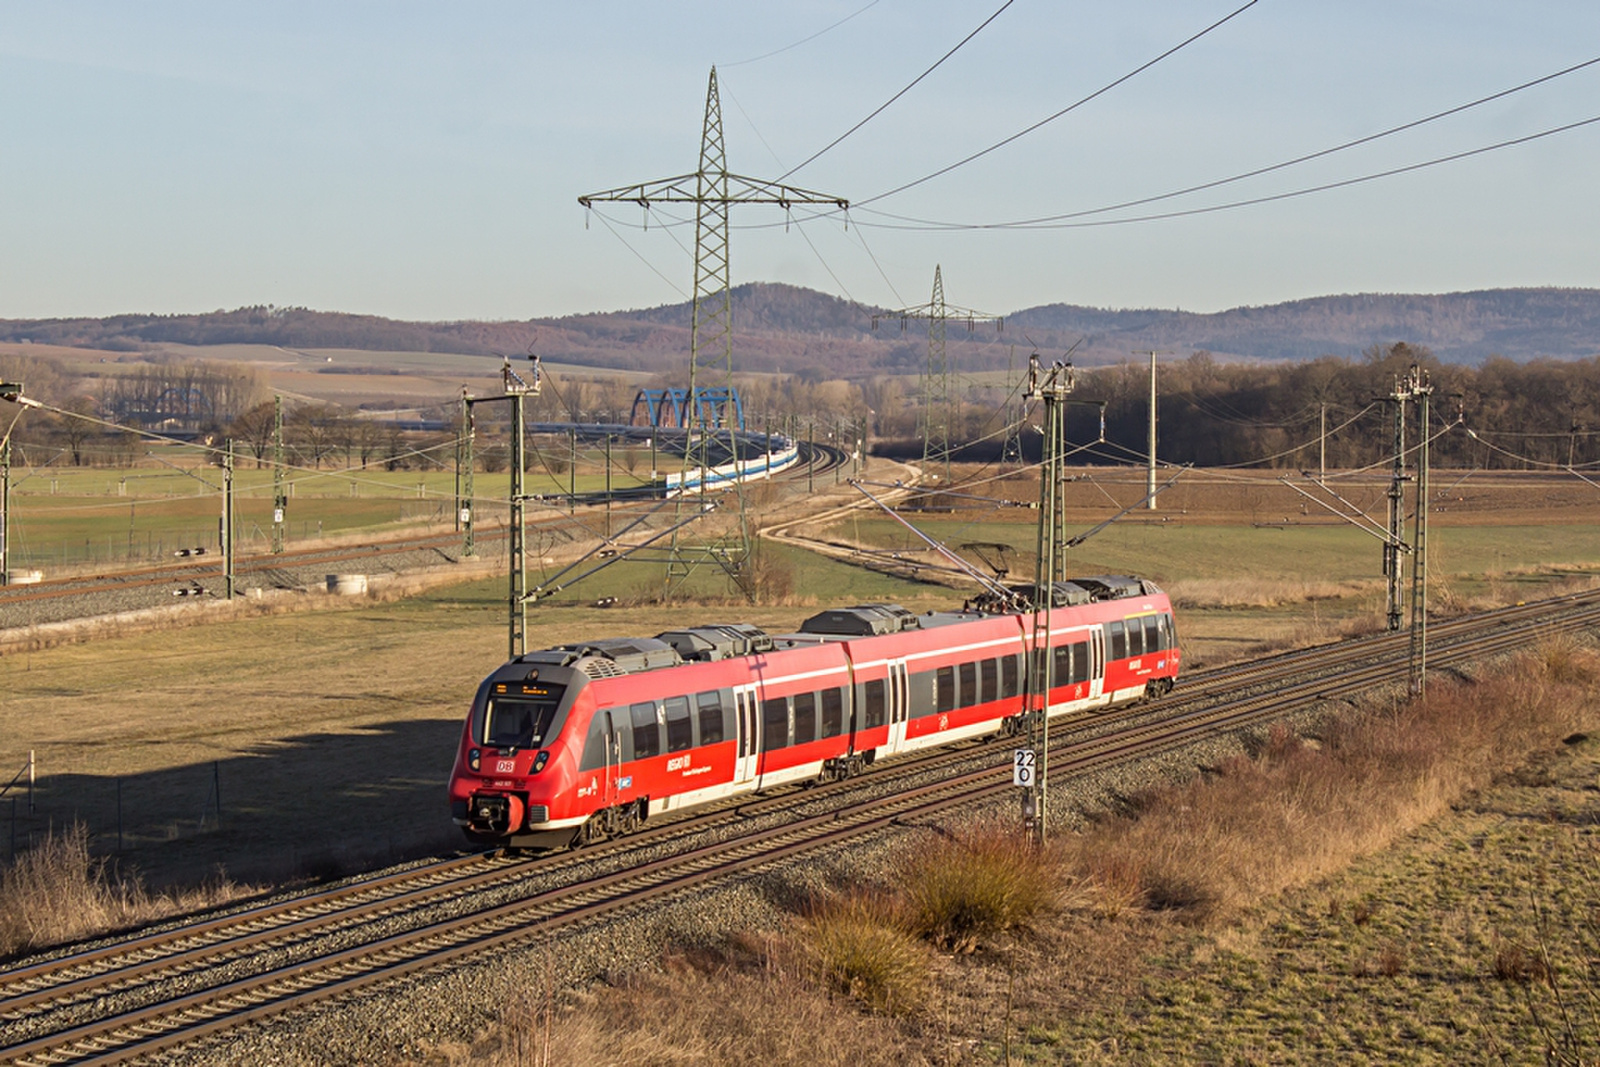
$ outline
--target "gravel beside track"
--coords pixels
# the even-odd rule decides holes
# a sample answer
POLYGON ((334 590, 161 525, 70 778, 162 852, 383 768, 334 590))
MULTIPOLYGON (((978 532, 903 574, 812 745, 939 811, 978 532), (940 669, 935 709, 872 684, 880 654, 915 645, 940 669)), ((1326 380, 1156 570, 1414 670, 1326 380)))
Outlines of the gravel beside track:
MULTIPOLYGON (((653 964, 669 945, 714 945, 732 929, 763 930, 781 922, 797 901, 827 887, 883 879, 889 858, 920 832, 914 819, 894 829, 855 838, 848 847, 820 850, 660 902, 651 902, 568 931, 559 931, 422 976, 386 983, 378 990, 344 996, 317 1012, 298 1012, 192 1046, 179 1058, 184 1062, 323 1062, 412 1056, 433 1041, 465 1041, 533 987, 581 985, 653 964)), ((1052 807, 1062 825, 1105 807, 1131 791, 1191 773, 1192 768, 1240 750, 1238 740, 1207 738, 1185 750, 1060 781, 1052 807)), ((703 842, 676 842, 566 855, 554 870, 534 873, 518 887, 429 910, 429 919, 483 909, 527 894, 530 888, 570 883, 574 866, 584 877, 635 866, 703 842)), ((402 911, 365 928, 358 939, 342 933, 308 943, 256 954, 246 962, 223 962, 205 969, 208 983, 284 966, 403 931, 414 923, 402 911)), ((851 798, 883 796, 919 783, 1005 762, 1007 747, 962 746, 954 763, 911 775, 890 773, 894 765, 848 784, 851 798)), ((838 804, 817 793, 790 790, 787 803, 756 820, 731 823, 703 836, 704 841, 744 834, 760 825, 782 825, 838 804)), ((1172 709, 1158 704, 1133 709, 1133 713, 1091 717, 1057 729, 1058 739, 1085 738, 1164 718, 1172 709)), ((83 1002, 83 1013, 103 1018, 154 998, 158 988, 136 983, 127 989, 83 1002)), ((190 978, 159 982, 159 993, 167 998, 189 991, 190 978)), ((5 1028, 0 1039, 10 1044, 30 1037, 26 1021, 5 1028)), ((995 805, 999 814, 1015 817, 1014 804, 995 805)))
MULTIPOLYGON (((732 932, 780 930, 809 896, 846 886, 885 882, 907 849, 928 838, 930 830, 914 821, 889 830, 870 834, 695 891, 680 894, 460 964, 345 997, 318 1010, 280 1016, 189 1047, 161 1061, 176 1064, 309 1064, 409 1061, 437 1052, 441 1044, 465 1047, 516 1008, 536 1009, 552 989, 559 998, 570 990, 621 980, 632 973, 659 968, 665 955, 677 949, 720 947, 732 932)), ((1245 751, 1254 730, 1243 735, 1209 738, 1176 751, 1087 774, 1052 785, 1053 824, 1059 833, 1086 822, 1093 813, 1113 809, 1135 792, 1188 778, 1196 766, 1210 766, 1245 751)), ((1015 800, 972 808, 972 817, 1016 818, 1015 800)))
MULTIPOLYGON (((895 851, 915 842, 925 816, 909 815, 872 832, 708 883, 564 928, 538 929, 496 949, 474 951, 452 963, 331 999, 315 1010, 278 1015, 173 1054, 182 1062, 314 1062, 407 1058, 440 1041, 464 1044, 509 1007, 550 989, 602 980, 650 966, 671 946, 715 945, 732 930, 764 930, 783 922, 799 902, 825 887, 883 879, 895 851)), ((790 790, 780 803, 746 802, 739 818, 683 823, 700 838, 633 839, 532 864, 509 865, 519 876, 480 893, 453 896, 422 911, 391 906, 357 928, 336 929, 309 941, 288 941, 204 967, 208 984, 294 965, 347 948, 366 955, 375 941, 456 915, 479 914, 498 905, 525 912, 528 895, 619 870, 632 870, 714 840, 741 838, 764 826, 782 826, 913 788, 913 779, 948 781, 969 768, 988 770, 987 782, 998 784, 1010 743, 958 746, 949 760, 923 767, 914 760, 896 761, 839 789, 790 790)), ((1266 722, 1285 719, 1272 700, 1256 706, 1250 726, 1195 737, 1156 756, 1128 758, 1084 772, 1058 775, 1052 787, 1052 816, 1062 829, 1151 785, 1184 778, 1247 747, 1266 722)), ((1128 735, 1150 724, 1189 722, 1206 707, 1235 708, 1243 690, 1274 699, 1298 689, 1313 699, 1335 688, 1332 682, 1303 680, 1327 669, 1313 654, 1310 662, 1290 665, 1297 684, 1262 677, 1263 663, 1226 686, 1214 685, 1222 671, 1194 677, 1192 687, 1206 699, 1187 701, 1182 689, 1171 699, 1117 713, 1085 717, 1053 727, 1055 746, 1108 734, 1128 735)), ((78 1012, 101 1018, 158 995, 170 999, 198 978, 194 973, 98 992, 57 1013, 50 1029, 58 1029, 78 1012)), ((1475 662, 1488 652, 1467 650, 1525 643, 1559 625, 1532 620, 1545 605, 1496 612, 1485 629, 1493 640, 1457 645, 1462 662, 1475 662)), ((1386 666, 1344 678, 1341 700, 1367 700, 1391 684, 1402 661, 1392 637, 1353 643, 1386 666)), ((1585 596, 1556 601, 1570 625, 1594 626, 1598 597, 1585 596)), ((35 1019, 25 1014, 0 1027, 0 1044, 26 1041, 35 1019)), ((999 817, 1016 818, 1014 792, 1001 785, 984 806, 999 817)), ((1296 717, 1317 716, 1323 707, 1311 702, 1296 717)), ((1337 659, 1350 648, 1323 651, 1323 659, 1337 659)))
MULTIPOLYGON (((0 647, 30 638, 29 628, 93 620, 175 623, 215 606, 223 596, 222 557, 215 554, 151 566, 54 578, 38 585, 0 585, 0 647), (176 596, 174 591, 204 586, 204 594, 176 596)), ((312 547, 294 548, 280 556, 241 554, 236 561, 236 594, 239 598, 325 595, 328 574, 366 574, 378 588, 388 579, 421 575, 448 578, 438 572, 459 568, 462 581, 504 565, 507 548, 503 528, 480 522, 476 535, 476 557, 463 559, 461 534, 450 532, 425 533, 398 539, 331 538, 312 547)), ((580 495, 577 517, 555 514, 531 520, 530 529, 540 529, 552 539, 551 555, 562 562, 598 540, 597 530, 586 525, 603 501, 600 494, 580 495)), ((841 450, 830 446, 801 444, 803 454, 815 457, 815 470, 791 469, 778 477, 780 483, 793 493, 821 476, 830 479, 849 459, 841 450)), ((816 496, 839 496, 857 504, 855 492, 825 482, 816 496)), ((649 509, 650 503, 622 505, 631 513, 649 509)))

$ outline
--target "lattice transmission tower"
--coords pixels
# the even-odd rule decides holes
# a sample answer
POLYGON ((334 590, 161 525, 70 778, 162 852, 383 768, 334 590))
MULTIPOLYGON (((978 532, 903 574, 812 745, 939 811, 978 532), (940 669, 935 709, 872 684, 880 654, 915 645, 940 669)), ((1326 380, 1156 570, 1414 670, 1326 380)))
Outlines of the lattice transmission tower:
MULTIPOLYGON (((795 205, 816 205, 848 210, 848 199, 736 174, 727 171, 722 118, 715 67, 709 77, 698 171, 691 174, 630 185, 579 197, 582 207, 605 202, 636 203, 647 211, 656 204, 693 204, 696 210, 695 250, 688 402, 685 415, 684 475, 697 470, 702 510, 713 451, 722 447, 716 438, 717 425, 707 425, 706 406, 701 403, 701 390, 722 390, 724 396, 732 396, 733 335, 729 227, 731 208, 737 204, 766 204, 788 209, 795 205)), ((748 563, 750 542, 740 481, 734 480, 738 513, 735 531, 715 543, 691 545, 674 534, 668 565, 667 587, 686 578, 702 562, 713 561, 749 595, 748 563)), ((727 425, 727 451, 733 462, 738 463, 737 426, 727 425)), ((721 422, 728 422, 733 405, 725 405, 721 422)))
POLYGON ((941 265, 936 265, 931 299, 928 303, 873 316, 873 327, 882 317, 899 317, 903 328, 910 319, 928 320, 928 359, 921 386, 920 434, 923 440, 923 468, 925 474, 930 463, 943 459, 945 484, 951 481, 952 439, 956 421, 957 396, 951 384, 955 376, 954 361, 949 357, 947 345, 947 325, 951 316, 965 322, 969 334, 979 322, 994 322, 998 328, 1003 326, 1003 317, 966 308, 949 305, 945 300, 941 265))

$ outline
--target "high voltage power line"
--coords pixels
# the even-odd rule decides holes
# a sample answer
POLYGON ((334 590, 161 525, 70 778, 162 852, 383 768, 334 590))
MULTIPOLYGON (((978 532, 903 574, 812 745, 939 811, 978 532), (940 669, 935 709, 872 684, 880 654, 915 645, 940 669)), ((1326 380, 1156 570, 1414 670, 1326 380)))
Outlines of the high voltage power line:
POLYGON ((1058 111, 991 145, 919 178, 856 202, 858 206, 868 205, 916 187, 986 156, 1059 119, 1142 73, 1219 28, 1255 5, 1260 0, 1248 0, 1244 4, 1194 34, 1130 71, 1058 111))
MULTIPOLYGON (((1476 99, 1367 135, 1323 149, 1219 179, 1205 182, 1169 192, 1073 212, 991 224, 971 224, 951 223, 875 211, 870 213, 924 227, 960 229, 975 228, 1023 228, 1133 208, 1213 189, 1302 164, 1420 127, 1535 87, 1600 63, 1600 57, 1594 57, 1542 76, 1476 99)), ((861 202, 854 205, 856 211, 861 209, 861 202)))
MULTIPOLYGON (((1097 207, 1001 222, 961 222, 913 217, 862 206, 890 195, 884 193, 852 204, 850 218, 859 229, 955 231, 1085 228, 1154 221, 1241 208, 1361 184, 1517 146, 1600 122, 1599 115, 1524 135, 1396 167, 1292 190, 1199 207, 1106 219, 1092 217, 1212 190, 1323 158, 1436 122, 1600 64, 1600 57, 1594 57, 1519 84, 1383 130, 1285 160, 1175 190, 1097 207), (862 219, 860 213, 886 220, 862 219)), ((733 228, 759 230, 837 217, 843 212, 827 211, 810 214, 798 213, 783 222, 747 224, 733 228)), ((895 193, 953 169, 956 164, 890 191, 895 193)), ((657 222, 663 229, 688 223, 693 220, 670 217, 663 225, 657 212, 657 222)), ((647 228, 646 224, 611 220, 624 227, 647 228)))
POLYGON ((922 230, 1066 229, 1103 227, 1195 216, 1285 200, 1357 185, 1421 170, 1532 142, 1558 134, 1600 123, 1600 114, 1534 133, 1379 171, 1282 192, 1200 207, 1109 219, 1052 222, 1033 224, 984 224, 933 226, 877 223, 857 221, 858 227, 870 226, 877 229, 922 230))
POLYGON ((870 0, 866 4, 828 26, 792 43, 753 57, 719 65, 724 69, 755 63, 792 50, 810 42, 853 20, 875 6, 881 0, 870 0))
MULTIPOLYGON (((875 118, 923 80, 981 32, 1010 7, 1014 0, 1007 0, 982 23, 919 75, 887 100, 828 144, 779 177, 779 181, 784 180, 822 156, 875 118)), ((1259 0, 1249 0, 1253 4, 1259 0)))

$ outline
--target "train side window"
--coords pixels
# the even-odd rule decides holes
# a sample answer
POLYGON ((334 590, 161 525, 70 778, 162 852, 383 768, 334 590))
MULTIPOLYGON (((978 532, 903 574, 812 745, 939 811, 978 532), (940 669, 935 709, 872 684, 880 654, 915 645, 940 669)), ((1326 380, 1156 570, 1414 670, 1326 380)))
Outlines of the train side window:
POLYGON ((789 702, 787 697, 767 698, 762 703, 763 728, 762 733, 762 752, 788 747, 790 725, 789 702))
MULTIPOLYGON (((906 677, 906 718, 916 718, 934 714, 938 711, 939 686, 937 680, 937 672, 932 670, 909 673, 906 677)), ((951 691, 951 686, 945 685, 946 691, 951 691)))
POLYGON ((1142 620, 1135 618, 1127 621, 1126 626, 1128 645, 1127 654, 1131 657, 1141 656, 1145 651, 1142 620))
POLYGON ((993 701, 999 698, 998 683, 999 665, 997 659, 991 658, 981 661, 980 668, 980 678, 982 689, 982 698, 987 701, 993 701))
POLYGON ((843 690, 836 687, 821 691, 821 736, 825 738, 837 736, 844 732, 843 690))
POLYGON ((675 696, 664 699, 664 708, 666 724, 667 748, 668 752, 677 752, 693 747, 693 729, 688 696, 675 696))
POLYGON ((973 707, 979 703, 978 686, 978 671, 976 662, 966 662, 959 665, 958 671, 960 688, 959 707, 973 707))
POLYGON ((1127 644, 1125 627, 1121 621, 1114 621, 1107 624, 1108 642, 1110 649, 1109 658, 1113 660, 1119 660, 1127 658, 1127 644))
POLYGON ((817 717, 816 693, 808 692, 793 695, 794 744, 802 744, 817 739, 816 729, 817 717))
POLYGON ((1054 658, 1052 684, 1056 686, 1063 686, 1073 682, 1072 665, 1072 645, 1062 645, 1054 647, 1054 658))
POLYGON ((654 757, 661 752, 661 732, 657 706, 653 701, 632 704, 629 709, 633 736, 634 758, 639 759, 654 757))
POLYGON ((1075 683, 1088 682, 1091 676, 1090 653, 1090 645, 1086 642, 1077 642, 1072 647, 1072 679, 1075 683))
POLYGON ((719 744, 724 738, 724 719, 722 699, 720 693, 712 691, 698 693, 696 697, 701 745, 719 744))
MULTIPOLYGON (((590 771, 602 769, 607 765, 606 709, 596 709, 587 734, 580 764, 580 771, 590 771)), ((613 722, 620 720, 620 714, 612 712, 613 722)))
POLYGON ((863 728, 882 727, 886 721, 886 682, 880 679, 865 682, 863 686, 863 728))
POLYGON ((1161 617, 1157 616, 1147 616, 1144 621, 1145 652, 1149 653, 1161 651, 1166 647, 1162 637, 1161 617))
POLYGON ((1017 656, 1006 656, 1001 661, 1002 689, 1002 697, 1016 697, 1021 693, 1019 662, 1017 656))
POLYGON ((954 667, 947 666, 938 668, 934 674, 934 699, 933 704, 938 712, 948 712, 955 707, 956 690, 954 667))

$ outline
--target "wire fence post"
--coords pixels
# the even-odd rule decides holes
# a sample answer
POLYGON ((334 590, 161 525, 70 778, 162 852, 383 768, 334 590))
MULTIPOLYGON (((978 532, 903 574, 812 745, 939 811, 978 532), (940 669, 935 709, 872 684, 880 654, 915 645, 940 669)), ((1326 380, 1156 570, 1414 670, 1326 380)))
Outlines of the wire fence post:
POLYGON ((30 748, 28 760, 28 811, 30 815, 35 814, 35 801, 34 794, 35 790, 36 772, 35 751, 30 748))
POLYGON ((116 779, 116 808, 117 830, 117 853, 121 853, 124 847, 123 826, 123 813, 122 792, 123 780, 119 775, 116 779))
POLYGON ((221 826, 221 809, 219 761, 214 761, 212 781, 206 797, 198 823, 199 830, 203 832, 207 815, 213 811, 213 802, 215 806, 215 825, 218 830, 221 826))

